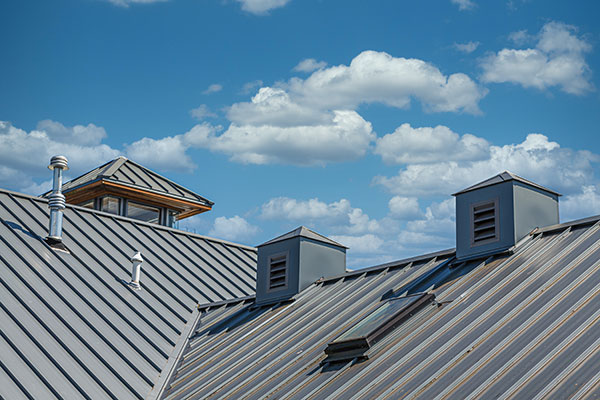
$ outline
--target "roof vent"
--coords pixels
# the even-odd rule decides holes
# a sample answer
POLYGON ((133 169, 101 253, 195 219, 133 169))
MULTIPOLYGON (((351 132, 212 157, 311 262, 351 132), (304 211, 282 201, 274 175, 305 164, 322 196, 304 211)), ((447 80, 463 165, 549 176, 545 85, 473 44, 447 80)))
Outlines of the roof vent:
POLYGON ((141 270, 141 266, 143 259, 139 251, 131 257, 132 266, 132 275, 131 280, 128 284, 131 289, 135 290, 141 290, 140 281, 141 270))
POLYGON ((454 194, 456 198, 456 257, 460 260, 485 256, 508 250, 535 228, 558 224, 559 220, 558 198, 560 194, 506 171, 502 173, 454 194))
POLYGON ((269 291, 282 289, 287 287, 288 267, 288 254, 287 252, 283 254, 275 255, 269 257, 269 291))
POLYGON ((53 170, 53 187, 52 192, 48 197, 48 205, 50 209, 49 230, 49 234, 46 239, 47 243, 52 247, 66 249, 62 243, 62 229, 63 211, 65 208, 65 198, 62 192, 62 171, 68 169, 68 161, 66 157, 62 156, 52 156, 48 169, 53 170))
POLYGON ((497 201, 493 201, 485 202, 471 206, 472 224, 472 244, 479 244, 486 243, 498 240, 497 205, 497 201))
POLYGON ((338 275, 345 273, 345 265, 346 247, 305 227, 301 227, 258 246, 258 264, 256 290, 256 304, 267 304, 289 299, 320 278, 338 275))

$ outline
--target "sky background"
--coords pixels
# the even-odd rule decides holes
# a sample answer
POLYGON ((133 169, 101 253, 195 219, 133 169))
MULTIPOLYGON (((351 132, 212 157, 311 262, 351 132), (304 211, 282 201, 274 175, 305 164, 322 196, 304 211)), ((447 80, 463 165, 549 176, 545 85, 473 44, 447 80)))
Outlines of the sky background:
POLYGON ((180 222, 180 228, 255 246, 303 224, 348 246, 348 267, 358 268, 455 246, 453 193, 506 169, 561 193, 561 222, 600 213, 600 104, 599 1, 479 0, 366 1, 338 0, 22 0, 0 2, 0 58, 0 187, 37 195, 51 188, 48 160, 55 154, 67 155, 71 179, 122 154, 216 202, 212 211, 180 222))

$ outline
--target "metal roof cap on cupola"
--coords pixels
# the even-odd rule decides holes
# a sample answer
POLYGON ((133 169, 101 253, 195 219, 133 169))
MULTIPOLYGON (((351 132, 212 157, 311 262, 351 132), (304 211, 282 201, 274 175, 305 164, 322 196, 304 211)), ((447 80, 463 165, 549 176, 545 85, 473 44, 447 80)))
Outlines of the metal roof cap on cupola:
POLYGON ((256 298, 257 305, 277 302, 283 300, 289 299, 322 277, 330 277, 346 273, 346 247, 301 225, 301 227, 264 243, 258 246, 258 256, 256 298))
POLYGON ((456 257, 460 260, 489 255, 505 251, 512 247, 534 229, 559 223, 558 193, 506 171, 454 194, 456 198, 456 257))

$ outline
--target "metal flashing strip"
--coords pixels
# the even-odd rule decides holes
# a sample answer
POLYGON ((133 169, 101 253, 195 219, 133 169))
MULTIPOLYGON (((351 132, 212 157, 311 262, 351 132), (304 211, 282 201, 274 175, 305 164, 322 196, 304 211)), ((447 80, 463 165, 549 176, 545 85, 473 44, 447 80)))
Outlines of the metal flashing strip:
POLYGON ((176 371, 176 367, 181 360, 184 351, 190 339, 193 335, 196 326, 200 320, 202 313, 199 309, 193 311, 192 315, 183 329, 179 339, 176 345, 168 358, 167 363, 163 368, 151 391, 145 399, 150 400, 154 399, 157 400, 161 398, 173 377, 173 375, 176 371))

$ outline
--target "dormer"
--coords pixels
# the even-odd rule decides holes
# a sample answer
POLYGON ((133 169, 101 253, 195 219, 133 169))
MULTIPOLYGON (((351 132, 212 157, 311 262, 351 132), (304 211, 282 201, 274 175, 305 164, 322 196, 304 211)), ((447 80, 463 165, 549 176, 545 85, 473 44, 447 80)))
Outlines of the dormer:
MULTIPOLYGON (((211 210, 214 203, 154 172, 124 157, 119 157, 85 174, 66 183, 62 187, 62 191, 68 203, 166 226, 173 227, 177 221, 187 217, 211 210)), ((50 192, 43 195, 45 198, 50 192)))
POLYGON ((508 250, 535 228, 558 224, 559 220, 558 193, 507 171, 506 171, 454 194, 456 198, 456 259, 465 259, 484 256, 490 254, 498 253, 508 250))

